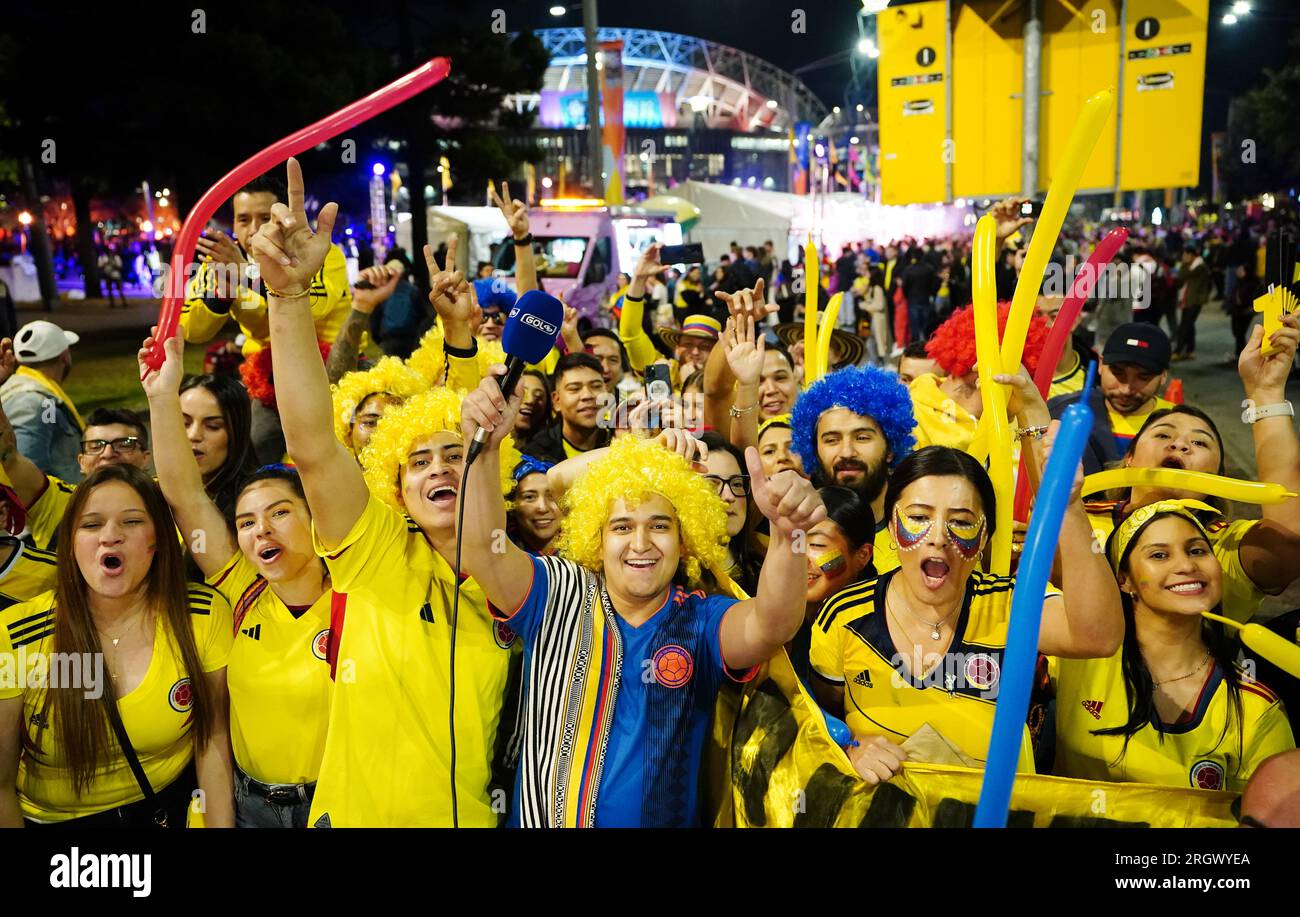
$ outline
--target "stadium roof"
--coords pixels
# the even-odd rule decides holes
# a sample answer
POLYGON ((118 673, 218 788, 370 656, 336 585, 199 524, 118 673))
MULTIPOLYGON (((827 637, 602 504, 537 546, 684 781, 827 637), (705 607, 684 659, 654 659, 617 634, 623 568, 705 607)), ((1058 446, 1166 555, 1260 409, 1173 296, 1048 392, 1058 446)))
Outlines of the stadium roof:
MULTIPOLYGON (((786 131, 799 121, 821 122, 828 110, 800 79, 757 57, 732 47, 677 33, 637 29, 601 27, 598 31, 598 41, 623 41, 624 93, 653 94, 672 103, 673 111, 665 114, 662 125, 638 125, 630 117, 628 126, 678 126, 677 114, 686 119, 680 126, 690 126, 698 113, 707 127, 748 131, 767 130, 786 131)), ((535 33, 552 57, 544 78, 543 93, 549 95, 586 93, 586 50, 582 28, 539 29, 535 33)), ((509 101, 517 107, 532 107, 545 100, 534 95, 513 97, 509 101)), ((547 106, 543 104, 543 122, 547 122, 547 106)))

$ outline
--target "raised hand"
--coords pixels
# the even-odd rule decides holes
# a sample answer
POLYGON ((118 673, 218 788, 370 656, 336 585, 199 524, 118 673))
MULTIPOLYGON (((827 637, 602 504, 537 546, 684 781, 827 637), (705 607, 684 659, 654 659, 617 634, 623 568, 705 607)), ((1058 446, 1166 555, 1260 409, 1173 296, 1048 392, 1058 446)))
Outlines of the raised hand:
POLYGON ((158 330, 156 325, 151 328, 150 336, 145 339, 138 353, 138 360, 141 377, 141 384, 148 398, 165 395, 178 395, 179 386, 184 373, 183 364, 184 342, 180 328, 172 338, 162 342, 165 357, 161 367, 155 371, 146 361, 146 357, 152 352, 158 330))
POLYGON ((745 450, 746 465, 751 479, 751 491, 755 503, 777 532, 792 540, 798 531, 805 532, 826 518, 826 509, 819 494, 810 482, 789 468, 770 477, 764 473, 757 450, 751 446, 745 450))
POLYGON ((1264 399, 1275 401, 1285 400, 1285 387, 1300 340, 1300 318, 1293 314, 1281 316, 1282 327, 1272 335, 1273 350, 1268 355, 1263 355, 1264 330, 1262 325, 1255 326, 1249 341, 1239 357, 1238 368, 1246 396, 1262 404, 1267 403, 1264 399))
POLYGON ((483 379, 479 386, 464 397, 461 404, 462 424, 462 435, 467 446, 480 429, 487 429, 490 433, 486 447, 489 451, 498 448, 503 440, 511 433, 522 397, 522 382, 508 401, 502 392, 497 378, 506 374, 506 366, 498 364, 489 368, 489 375, 483 379))
POLYGON ((219 229, 208 229, 196 241, 196 248, 199 254, 204 256, 211 262, 217 265, 234 266, 241 268, 246 262, 237 245, 232 239, 219 229))
POLYGON ((353 307, 359 312, 368 315, 372 313, 377 306, 388 299, 403 276, 403 272, 390 268, 386 265, 377 265, 362 270, 358 278, 368 281, 373 286, 368 289, 354 286, 352 290, 353 307))
POLYGON ((508 183, 503 181, 500 196, 493 185, 489 185, 490 197, 493 205, 499 208, 507 223, 514 239, 521 239, 529 235, 529 222, 526 205, 519 199, 512 200, 509 192, 508 183))
POLYGON ((1033 222, 1033 218, 1021 216, 1021 206, 1029 202, 1029 198, 1005 198, 995 203, 988 212, 995 217, 996 225, 996 236, 999 250, 1003 241, 1017 231, 1033 222))
POLYGON ((447 243, 446 255, 443 267, 437 265, 432 249, 428 244, 424 248, 424 254, 429 272, 431 286, 428 300, 445 323, 471 323, 479 309, 472 285, 467 282, 463 273, 455 268, 458 244, 454 235, 447 243))
POLYGON ((338 210, 337 203, 325 203, 318 215, 316 232, 311 231, 304 208, 305 194, 301 168, 295 158, 289 158, 287 166, 288 205, 278 202, 272 205, 272 220, 261 226, 251 242, 252 252, 259 266, 263 282, 272 290, 288 296, 302 295, 306 293, 314 276, 321 270, 331 245, 331 237, 338 210))
POLYGON ((732 317, 748 317, 760 323, 767 315, 777 311, 779 307, 774 303, 765 303, 764 298, 764 282, 761 277, 756 282, 754 287, 740 290, 732 293, 717 290, 716 297, 726 304, 732 317))
POLYGON ((642 253, 634 269, 632 276, 633 283, 638 280, 643 282, 650 277, 656 276, 666 270, 667 266, 660 263, 660 252, 663 244, 657 243, 651 243, 642 253))
POLYGON ((1009 386, 1008 401, 1008 411, 1011 416, 1025 416, 1031 425, 1046 425, 1050 419, 1050 413, 1036 385, 1023 365, 1017 374, 995 374, 993 378, 996 383, 1009 386))
POLYGON ((708 448, 705 443, 697 439, 689 430, 670 428, 661 431, 656 437, 656 441, 669 450, 683 456, 693 467, 699 473, 707 473, 707 466, 708 448))
POLYGON ((744 386, 757 386, 760 381, 765 349, 764 335, 756 333, 755 321, 752 315, 729 317, 721 339, 728 364, 739 385, 744 386))

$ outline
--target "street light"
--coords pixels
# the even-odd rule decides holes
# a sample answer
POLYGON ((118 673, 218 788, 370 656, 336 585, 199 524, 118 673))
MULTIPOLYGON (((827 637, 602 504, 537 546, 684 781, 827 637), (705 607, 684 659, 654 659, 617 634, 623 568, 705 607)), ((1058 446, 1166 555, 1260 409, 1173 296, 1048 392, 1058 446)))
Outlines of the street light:
POLYGON ((1231 13, 1223 15, 1222 23, 1226 25, 1231 25, 1236 24, 1238 20, 1237 16, 1231 13))
POLYGON ((1232 12, 1238 15, 1243 15, 1248 14, 1251 10, 1250 3, 1245 0, 1238 0, 1233 5, 1232 12))
POLYGON ((33 217, 31 213, 27 211, 24 211, 19 214, 18 218, 21 225, 25 227, 30 226, 33 221, 33 217))
POLYGON ((856 47, 857 52, 861 55, 869 56, 873 48, 875 47, 873 42, 867 37, 863 37, 858 40, 856 47))
POLYGON ((549 9, 550 15, 557 17, 562 17, 566 11, 566 7, 562 5, 554 5, 549 9))

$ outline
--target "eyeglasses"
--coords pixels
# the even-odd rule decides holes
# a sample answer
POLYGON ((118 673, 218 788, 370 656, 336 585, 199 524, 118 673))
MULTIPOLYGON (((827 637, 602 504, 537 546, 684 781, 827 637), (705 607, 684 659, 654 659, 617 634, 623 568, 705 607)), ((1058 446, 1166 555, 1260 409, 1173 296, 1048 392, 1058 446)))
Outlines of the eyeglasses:
POLYGON ((486 312, 483 313, 483 322, 491 322, 495 324, 504 324, 506 317, 504 313, 500 311, 486 312))
POLYGON ((713 475, 705 475, 704 477, 714 488, 718 496, 722 496, 724 486, 729 487, 734 496, 741 498, 748 496, 750 489, 750 479, 748 475, 738 475, 727 479, 713 475))
POLYGON ((81 442, 81 453, 88 455, 97 455, 102 453, 106 447, 111 446, 115 452, 126 454, 135 452, 141 448, 141 440, 137 437, 125 437, 111 440, 98 439, 81 442))

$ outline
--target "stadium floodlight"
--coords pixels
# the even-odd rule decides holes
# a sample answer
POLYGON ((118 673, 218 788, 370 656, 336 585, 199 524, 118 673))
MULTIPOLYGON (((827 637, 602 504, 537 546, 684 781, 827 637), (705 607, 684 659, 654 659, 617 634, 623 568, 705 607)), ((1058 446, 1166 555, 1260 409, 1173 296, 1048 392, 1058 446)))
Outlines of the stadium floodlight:
POLYGON ((1245 0, 1238 0, 1233 4, 1232 11, 1233 13, 1239 16, 1248 14, 1251 10, 1250 3, 1245 0))
POLYGON ((1229 13, 1223 16, 1222 20, 1223 24, 1228 25, 1234 25, 1238 20, 1236 15, 1229 13))

